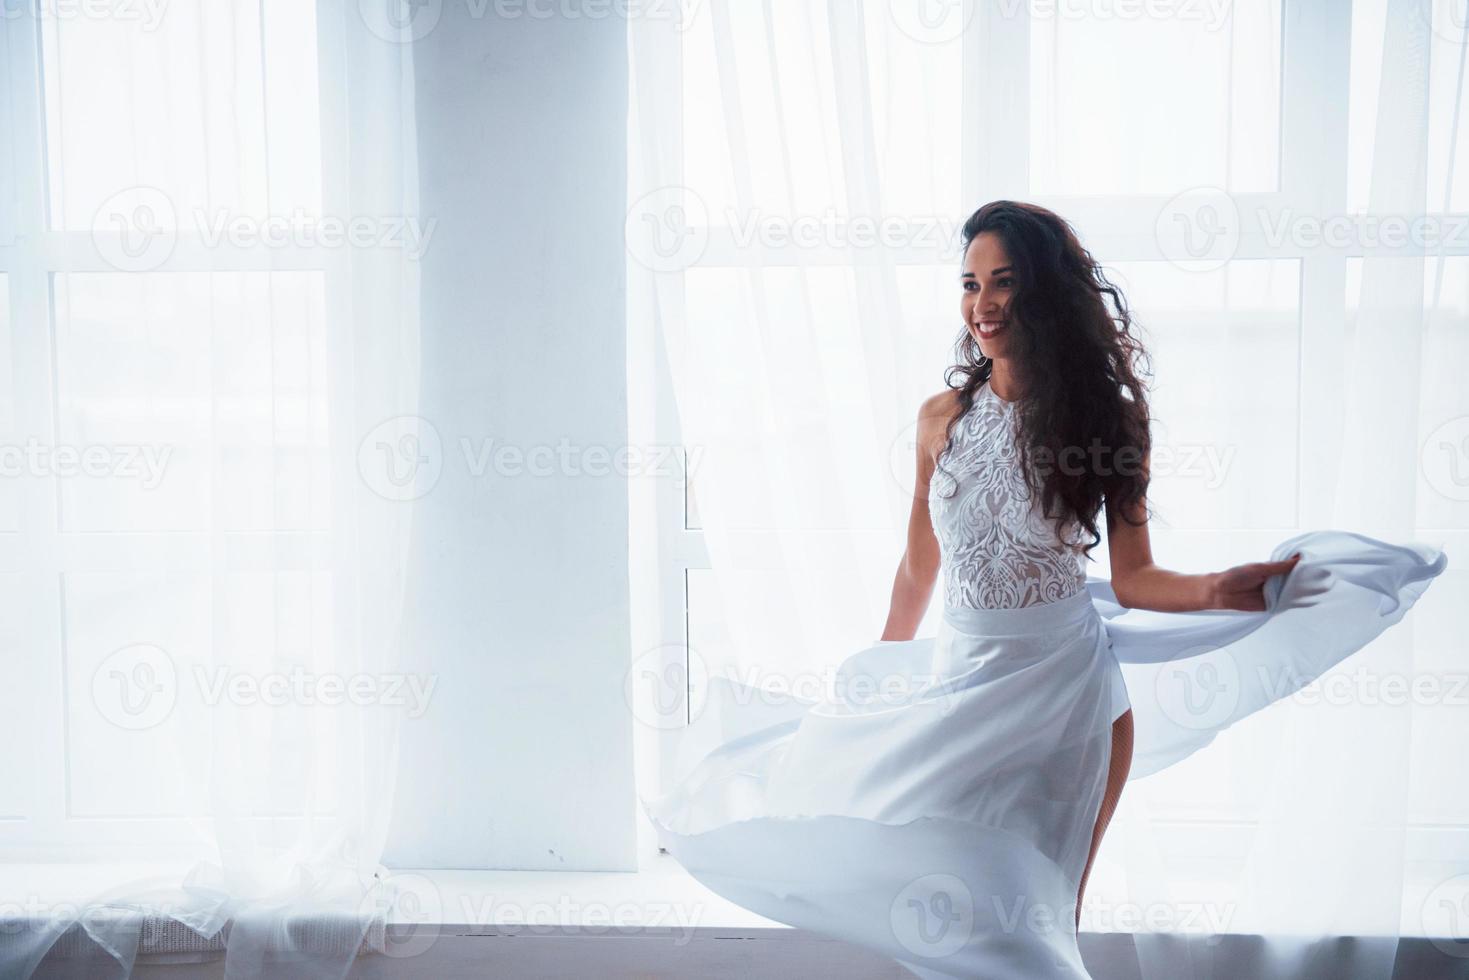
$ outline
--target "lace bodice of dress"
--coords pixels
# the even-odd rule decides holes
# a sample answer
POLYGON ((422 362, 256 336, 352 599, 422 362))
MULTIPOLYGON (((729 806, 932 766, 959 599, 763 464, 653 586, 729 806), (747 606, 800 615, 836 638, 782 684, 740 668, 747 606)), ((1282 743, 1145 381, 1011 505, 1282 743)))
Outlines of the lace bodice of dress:
POLYGON ((1042 515, 1037 489, 1024 478, 1015 437, 1016 405, 995 395, 987 382, 976 393, 974 404, 953 427, 950 444, 940 455, 929 488, 930 517, 940 546, 945 605, 956 607, 983 608, 1016 608, 1064 599, 1085 588, 1085 565, 1079 544, 1085 537, 1074 521, 1067 529, 1069 541, 1058 537, 1055 521, 1042 515))

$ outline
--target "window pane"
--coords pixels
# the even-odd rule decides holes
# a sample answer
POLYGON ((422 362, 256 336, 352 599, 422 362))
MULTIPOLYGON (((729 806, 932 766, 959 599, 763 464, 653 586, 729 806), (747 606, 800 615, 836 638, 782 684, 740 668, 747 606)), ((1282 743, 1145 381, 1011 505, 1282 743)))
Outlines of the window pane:
POLYGON ((186 810, 185 790, 176 775, 188 767, 187 758, 194 743, 186 733, 206 730, 192 698, 180 699, 180 652, 204 650, 209 640, 210 583, 206 576, 183 574, 72 574, 64 577, 64 634, 67 686, 68 816, 175 816, 186 810))
POLYGON ((1031 192, 1038 194, 1170 194, 1194 186, 1215 186, 1234 192, 1274 191, 1278 184, 1281 58, 1280 0, 1248 4, 1116 4, 1082 17, 1073 4, 1034 4, 1031 25, 1031 192))
POLYGON ((1151 501, 1164 529, 1294 529, 1296 525, 1298 434, 1294 424, 1281 425, 1279 420, 1297 418, 1299 387, 1299 263, 1295 260, 1236 260, 1211 272, 1186 271, 1168 262, 1118 262, 1112 268, 1133 312, 1139 316, 1153 374, 1150 411, 1154 418, 1151 501))
POLYGON ((287 747, 320 740, 330 731, 314 731, 313 718, 342 709, 325 686, 319 704, 308 695, 282 700, 284 683, 331 676, 323 667, 332 657, 330 576, 312 572, 233 572, 213 590, 211 577, 184 573, 68 573, 64 588, 69 817, 161 817, 208 810, 208 802, 188 795, 208 784, 207 749, 201 751, 187 735, 215 726, 239 726, 243 742, 277 742, 283 750, 272 756, 271 771, 231 771, 232 788, 260 815, 282 813, 281 800, 300 799, 303 785, 316 778, 324 811, 335 807, 334 780, 310 771, 310 753, 291 753, 287 747))
MULTIPOLYGON (((1463 125, 1465 96, 1469 94, 1469 75, 1462 70, 1465 15, 1463 0, 1426 0, 1431 11, 1429 50, 1423 60, 1429 88, 1426 155, 1426 214, 1469 211, 1469 125, 1463 125)), ((1348 194, 1350 211, 1364 212, 1370 209, 1375 148, 1379 126, 1383 59, 1388 0, 1353 0, 1349 127, 1348 194)), ((1448 237, 1451 248, 1467 244, 1462 224, 1452 224, 1437 232, 1448 237)), ((1402 185, 1403 175, 1390 172, 1379 175, 1379 193, 1389 192, 1402 185)), ((1427 248, 1432 253, 1438 241, 1427 240, 1427 248)), ((1416 78, 1407 82, 1415 85, 1423 80, 1416 78)), ((1394 104, 1407 93, 1393 97, 1394 104)))
MULTIPOLYGON (((756 312, 746 270, 698 268, 687 273, 689 363, 679 381, 687 399, 699 398, 703 412, 681 418, 685 443, 701 448, 706 462, 717 456, 727 485, 720 487, 729 511, 723 518, 733 529, 810 528, 870 529, 888 527, 892 473, 887 450, 897 433, 878 434, 866 401, 869 370, 892 370, 889 362, 869 363, 884 352, 866 349, 861 329, 853 269, 840 267, 762 269, 763 306, 756 312), (784 467, 779 498, 773 497, 768 476, 756 462, 776 444, 786 448, 776 456, 784 467), (750 402, 748 391, 769 386, 779 410, 775 415, 750 402), (825 488, 834 481, 842 484, 851 509, 835 508, 825 488)), ((937 379, 943 366, 931 365, 937 379)))
POLYGON ((60 480, 61 526, 69 531, 310 529, 328 527, 324 313, 321 274, 315 272, 70 274, 55 276, 58 445, 95 462, 91 472, 73 470, 60 480))
POLYGON ((47 155, 52 228, 70 230, 91 228, 99 209, 118 193, 137 186, 157 188, 166 204, 145 216, 160 227, 196 229, 223 216, 320 212, 320 165, 314 4, 283 0, 265 0, 258 4, 123 5, 114 16, 55 16, 42 18, 47 155))
MULTIPOLYGON (((718 574, 705 568, 688 570, 688 624, 690 649, 701 659, 702 668, 690 671, 691 682, 696 683, 704 672, 729 675, 765 687, 784 681, 812 685, 823 667, 840 659, 841 652, 856 650, 871 643, 874 626, 858 613, 849 624, 823 623, 818 631, 809 608, 801 608, 801 590, 795 586, 798 579, 822 574, 819 566, 792 566, 784 568, 728 569, 718 574), (730 616, 744 613, 737 630, 731 627, 730 616), (759 616, 748 614, 759 609, 759 616)), ((690 704, 702 704, 704 692, 691 690, 690 704)), ((862 602, 855 596, 851 606, 860 607, 862 602)), ((773 564, 783 560, 781 556, 771 555, 773 564)), ((807 698, 816 693, 807 688, 807 698)))
MULTIPOLYGON (((865 33, 865 92, 858 96, 871 106, 872 132, 852 132, 852 121, 839 118, 837 87, 859 81, 833 65, 828 8, 823 4, 723 4, 698 12, 685 36, 683 51, 683 143, 685 179, 714 225, 805 219, 825 238, 834 235, 813 224, 833 215, 879 219, 890 216, 949 218, 962 208, 959 191, 959 128, 961 46, 957 36, 942 44, 892 28, 894 12, 887 0, 867 0, 853 16, 865 33), (870 181, 880 186, 881 214, 852 216, 849 194, 867 192, 870 181), (740 212, 737 178, 744 181, 753 211, 740 212), (874 167, 873 173, 849 171, 854 164, 874 167), (728 30, 716 47, 715 31, 727 24, 728 30)), ((932 235, 927 227, 912 230, 912 237, 932 235)))
MULTIPOLYGON (((1464 385, 1464 365, 1469 364, 1469 256, 1447 256, 1423 261, 1410 257, 1372 260, 1404 264, 1410 269, 1421 264, 1424 282, 1421 373, 1417 390, 1418 438, 1416 521, 1418 528, 1469 530, 1469 386, 1464 385)), ((1346 314, 1344 342, 1348 349, 1357 342, 1356 326, 1362 317, 1363 259, 1348 258, 1346 268, 1346 314)), ((1404 343, 1414 342, 1405 332, 1404 343)))

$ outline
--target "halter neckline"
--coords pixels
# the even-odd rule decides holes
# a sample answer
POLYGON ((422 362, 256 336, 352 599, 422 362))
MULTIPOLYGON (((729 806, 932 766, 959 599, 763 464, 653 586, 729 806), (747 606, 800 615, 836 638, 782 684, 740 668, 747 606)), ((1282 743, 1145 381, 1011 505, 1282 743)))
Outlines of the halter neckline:
POLYGON ((1009 409, 1013 408, 1016 402, 1004 399, 996 393, 990 383, 988 378, 981 387, 988 392, 989 397, 1003 407, 1009 409))

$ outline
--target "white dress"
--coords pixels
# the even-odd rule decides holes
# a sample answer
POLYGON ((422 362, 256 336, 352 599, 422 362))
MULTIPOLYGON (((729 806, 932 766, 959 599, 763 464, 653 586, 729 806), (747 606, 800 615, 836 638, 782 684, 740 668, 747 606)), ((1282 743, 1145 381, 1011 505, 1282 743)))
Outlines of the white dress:
POLYGON ((930 511, 943 562, 943 613, 935 636, 878 643, 847 656, 820 701, 766 698, 731 676, 711 676, 703 706, 681 738, 675 780, 662 797, 641 801, 665 848, 708 888, 763 916, 880 951, 922 977, 981 977, 991 980, 1088 978, 1076 942, 1074 907, 1108 773, 1112 722, 1131 707, 1134 713, 1133 779, 1159 770, 1193 753, 1234 721, 1295 692, 1400 619, 1447 564, 1443 551, 1420 545, 1399 546, 1343 531, 1310 531, 1277 545, 1272 561, 1303 553, 1291 574, 1266 583, 1267 610, 1164 613, 1120 607, 1105 581, 1087 579, 1075 527, 1063 539, 1039 512, 1015 456, 1014 407, 984 385, 954 430, 930 484, 930 511), (1205 681, 1204 694, 1159 672, 1181 670, 1205 681))

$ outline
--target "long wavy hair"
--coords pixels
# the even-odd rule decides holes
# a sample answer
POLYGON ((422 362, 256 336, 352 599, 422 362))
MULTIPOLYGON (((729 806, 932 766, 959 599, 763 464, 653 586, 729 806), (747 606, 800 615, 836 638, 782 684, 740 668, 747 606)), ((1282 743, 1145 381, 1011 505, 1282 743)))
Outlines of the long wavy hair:
MULTIPOLYGON (((1144 462, 1151 447, 1147 399, 1139 372, 1151 376, 1148 355, 1133 331, 1132 316, 1123 297, 1065 220, 1042 206, 1000 199, 982 206, 962 226, 962 255, 980 233, 995 232, 1008 255, 1016 284, 1005 315, 1011 325, 1008 343, 1024 390, 1017 405, 1017 441, 1022 469, 1040 495, 1042 513, 1055 521, 1059 538, 1081 545, 1078 528, 1092 539, 1081 548, 1086 558, 1101 540, 1096 519, 1106 500, 1114 503, 1113 511, 1135 527, 1147 522, 1146 512, 1136 523, 1129 516, 1140 502, 1145 510, 1149 479, 1144 462)), ((945 384, 959 392, 960 410, 945 427, 946 450, 955 424, 970 409, 980 388, 992 373, 992 361, 983 355, 966 325, 955 346, 956 363, 945 371, 945 384)))

